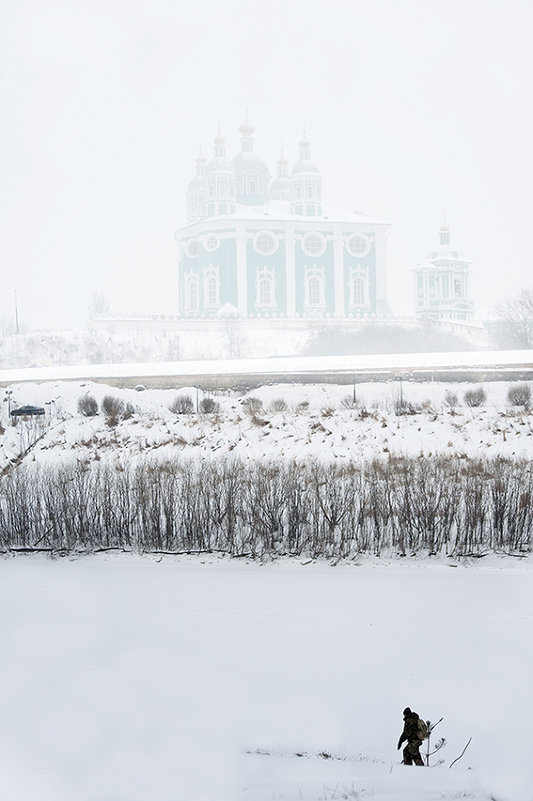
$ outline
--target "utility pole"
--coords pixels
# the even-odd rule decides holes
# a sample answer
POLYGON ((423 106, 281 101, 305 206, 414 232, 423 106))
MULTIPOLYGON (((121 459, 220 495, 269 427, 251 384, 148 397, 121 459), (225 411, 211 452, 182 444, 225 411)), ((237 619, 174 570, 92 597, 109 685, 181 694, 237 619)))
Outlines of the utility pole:
POLYGON ((14 290, 15 313, 15 330, 16 334, 19 334, 19 323, 18 310, 17 297, 16 290, 14 290))

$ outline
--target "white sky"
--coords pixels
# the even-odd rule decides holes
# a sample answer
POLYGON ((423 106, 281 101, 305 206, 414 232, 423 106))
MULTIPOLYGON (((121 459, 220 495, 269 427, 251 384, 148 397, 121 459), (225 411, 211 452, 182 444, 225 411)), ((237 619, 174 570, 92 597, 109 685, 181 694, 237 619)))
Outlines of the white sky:
POLYGON ((0 0, 0 232, 1 274, 0 317, 12 316, 16 289, 21 319, 32 327, 84 325, 93 291, 104 290, 115 311, 176 311, 174 231, 185 221, 184 195, 200 142, 209 157, 219 122, 231 157, 239 146, 238 128, 247 106, 256 130, 256 150, 274 172, 281 142, 292 165, 304 126, 312 143, 312 154, 324 177, 324 202, 349 210, 359 209, 391 223, 388 258, 389 301, 396 313, 413 313, 413 268, 435 244, 445 208, 454 244, 474 259, 472 289, 478 309, 485 310, 520 287, 531 285, 531 251, 533 114, 531 99, 533 3, 528 0, 323 0, 217 1, 135 0, 0 0))

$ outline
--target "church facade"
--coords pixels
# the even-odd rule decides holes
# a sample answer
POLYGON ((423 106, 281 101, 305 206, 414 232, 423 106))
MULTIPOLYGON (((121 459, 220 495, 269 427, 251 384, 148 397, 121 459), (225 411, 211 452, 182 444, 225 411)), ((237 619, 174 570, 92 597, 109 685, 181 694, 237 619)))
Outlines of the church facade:
POLYGON ((388 224, 359 214, 334 210, 323 204, 321 175, 311 158, 310 142, 305 137, 300 141, 298 159, 291 169, 282 151, 277 163, 277 175, 273 180, 267 165, 254 152, 254 128, 247 121, 240 127, 241 149, 231 160, 227 157, 225 140, 219 135, 215 138, 213 155, 209 163, 201 154, 196 161, 196 175, 187 188, 187 223, 174 234, 178 245, 178 311, 181 318, 202 319, 226 317, 265 319, 360 318, 387 313, 385 256, 388 224))
POLYGON ((421 319, 452 320, 472 320, 474 316, 474 305, 469 295, 469 281, 471 262, 465 255, 451 245, 449 228, 444 224, 439 231, 440 242, 438 248, 429 254, 425 262, 415 267, 416 316, 421 319))

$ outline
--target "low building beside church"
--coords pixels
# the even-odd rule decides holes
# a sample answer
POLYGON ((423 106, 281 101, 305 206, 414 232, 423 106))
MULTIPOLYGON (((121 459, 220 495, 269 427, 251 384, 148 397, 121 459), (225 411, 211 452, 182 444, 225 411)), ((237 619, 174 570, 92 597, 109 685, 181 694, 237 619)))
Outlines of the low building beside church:
POLYGON ((299 144, 299 157, 291 169, 282 151, 278 160, 276 177, 272 180, 268 166, 254 152, 254 128, 246 121, 240 128, 241 150, 232 160, 227 157, 225 140, 219 135, 215 138, 213 157, 208 163, 201 154, 196 161, 196 174, 187 189, 187 224, 174 235, 178 245, 178 313, 181 318, 204 319, 224 317, 286 319, 360 318, 388 313, 385 254, 388 224, 360 214, 335 210, 323 204, 321 174, 311 159, 310 142, 304 137, 299 144))

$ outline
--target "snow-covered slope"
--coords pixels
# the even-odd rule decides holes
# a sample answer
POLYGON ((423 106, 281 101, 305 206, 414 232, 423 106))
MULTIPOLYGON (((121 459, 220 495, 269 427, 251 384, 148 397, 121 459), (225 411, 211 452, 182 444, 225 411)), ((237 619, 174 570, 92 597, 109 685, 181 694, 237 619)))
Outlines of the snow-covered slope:
POLYGON ((11 386, 10 405, 42 404, 47 412, 42 422, 29 421, 8 425, 6 394, 2 404, 4 432, 0 437, 0 469, 6 466, 40 436, 30 453, 33 460, 63 459, 69 454, 81 459, 139 460, 148 456, 206 458, 230 453, 248 459, 278 459, 307 458, 357 460, 394 455, 459 455, 472 457, 501 455, 514 458, 533 457, 533 416, 525 408, 512 406, 506 397, 510 384, 499 382, 485 384, 486 404, 474 409, 465 404, 464 393, 479 385, 430 383, 361 384, 354 387, 327 385, 277 385, 262 387, 244 396, 229 393, 213 397, 220 409, 215 414, 175 414, 168 409, 177 397, 190 396, 195 409, 205 397, 195 389, 134 391, 83 382, 59 382, 11 386), (102 399, 109 394, 130 405, 130 415, 113 425, 101 410, 102 399), (95 417, 85 417, 77 411, 78 399, 88 394, 95 398, 101 411, 95 417), (450 395, 457 396, 450 406, 450 395))

